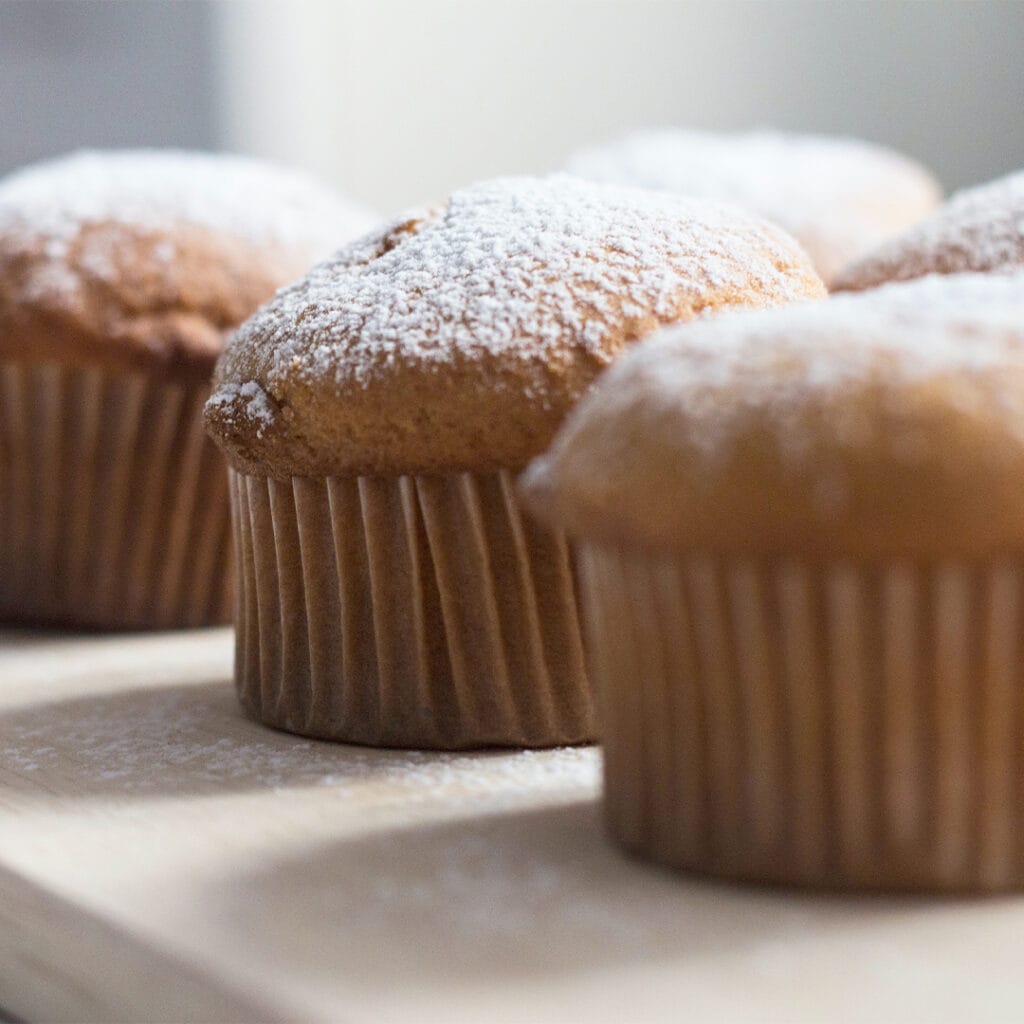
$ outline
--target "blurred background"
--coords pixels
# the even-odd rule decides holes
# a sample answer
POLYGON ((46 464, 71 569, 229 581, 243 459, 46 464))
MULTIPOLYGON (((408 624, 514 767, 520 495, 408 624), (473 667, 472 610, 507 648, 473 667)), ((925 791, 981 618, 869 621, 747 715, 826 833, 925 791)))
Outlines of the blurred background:
POLYGON ((496 173, 551 170, 580 145, 605 140, 630 127, 672 124, 722 128, 765 126, 853 134, 893 145, 928 164, 951 190, 1024 166, 1024 2, 742 2, 662 0, 447 0, 232 0, 228 2, 114 2, 110 0, 0 0, 0 171, 79 146, 172 145, 249 152, 306 166, 384 213, 441 196, 460 183, 496 173))

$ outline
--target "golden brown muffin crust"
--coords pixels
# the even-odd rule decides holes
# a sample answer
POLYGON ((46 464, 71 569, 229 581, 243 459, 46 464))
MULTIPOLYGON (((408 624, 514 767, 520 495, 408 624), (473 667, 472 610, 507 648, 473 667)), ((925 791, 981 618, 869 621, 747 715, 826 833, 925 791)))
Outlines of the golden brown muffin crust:
MULTIPOLYGON (((290 274, 244 244, 186 225, 160 232, 142 232, 113 222, 85 225, 67 257, 68 271, 78 280, 74 289, 62 294, 41 294, 32 299, 32 278, 44 253, 41 243, 14 245, 9 237, 0 239, 0 359, 30 361, 58 361, 68 365, 100 365, 208 378, 228 332, 270 296, 290 274), (96 245, 108 250, 116 281, 98 279, 88 272, 88 252, 96 245), (172 245, 175 255, 171 265, 155 254, 172 245)), ((305 269, 301 263, 292 263, 291 277, 305 269)))
POLYGON ((673 329, 648 342, 610 372, 568 421, 549 452, 530 467, 521 484, 528 506, 575 537, 604 538, 646 547, 830 559, 939 555, 972 556, 1019 550, 1024 543, 1024 278, 967 276, 929 279, 802 308, 735 315, 673 329))
POLYGON ((443 208, 410 217, 344 250, 279 295, 238 331, 217 369, 215 392, 207 407, 207 426, 236 469, 272 477, 433 473, 519 468, 546 446, 565 414, 620 351, 661 326, 733 306, 767 306, 823 296, 824 288, 799 246, 780 230, 736 209, 635 190, 599 186, 563 176, 544 179, 500 179, 457 191, 443 208))
POLYGON ((160 151, 82 153, 27 169, 0 182, 0 359, 61 362, 65 365, 100 365, 207 379, 228 334, 281 285, 305 271, 312 261, 368 227, 372 219, 303 176, 244 158, 160 151))

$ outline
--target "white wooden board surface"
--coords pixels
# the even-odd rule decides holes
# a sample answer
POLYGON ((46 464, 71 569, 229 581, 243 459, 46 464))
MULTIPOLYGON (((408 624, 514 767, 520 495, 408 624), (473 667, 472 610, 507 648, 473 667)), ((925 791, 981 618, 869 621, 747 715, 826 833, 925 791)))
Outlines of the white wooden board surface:
POLYGON ((1024 1021, 1024 898, 981 901, 823 897, 739 888, 669 874, 626 859, 603 840, 597 805, 598 755, 594 749, 515 754, 437 755, 382 752, 310 742, 262 729, 238 716, 230 686, 231 633, 222 631, 120 638, 11 633, 0 636, 0 1007, 30 1020, 579 1021, 1024 1021))

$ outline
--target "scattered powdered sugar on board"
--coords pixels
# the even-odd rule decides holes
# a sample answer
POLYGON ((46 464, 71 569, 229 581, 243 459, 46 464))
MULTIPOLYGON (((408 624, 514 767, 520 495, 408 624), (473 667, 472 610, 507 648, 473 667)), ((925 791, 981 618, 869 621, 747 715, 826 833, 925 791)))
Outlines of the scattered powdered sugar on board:
MULTIPOLYGON (((28 167, 0 181, 0 239, 7 245, 33 252, 37 265, 28 280, 25 301, 36 301, 48 295, 72 295, 79 282, 69 263, 73 253, 80 270, 102 281, 117 280, 116 238, 92 232, 85 247, 75 246, 83 230, 91 225, 113 223, 158 233, 184 224, 221 233, 267 249, 268 256, 302 257, 309 265, 373 226, 377 220, 369 211, 344 200, 304 173, 242 156, 168 150, 130 150, 122 151, 84 151, 28 167)), ((149 257, 172 267, 177 254, 172 239, 155 244, 149 257)))
MULTIPOLYGON (((662 444, 700 453, 710 467, 731 453, 734 439, 748 429, 753 413, 775 430, 781 452, 796 462, 818 457, 810 450, 806 408, 823 408, 852 389, 879 387, 900 411, 903 388, 935 378, 956 378, 956 385, 943 393, 966 412, 995 399, 1006 414, 1006 427, 1024 443, 1024 397, 1016 380, 999 388, 998 370, 1024 364, 1024 274, 1011 276, 987 275, 933 276, 868 292, 778 311, 739 312, 707 321, 671 328, 636 349, 608 372, 591 398, 573 415, 556 446, 557 458, 573 458, 574 437, 592 420, 605 423, 601 438, 615 438, 614 418, 629 422, 639 415, 662 444), (982 390, 974 385, 980 377, 986 381, 982 390)), ((856 434, 859 424, 838 418, 827 425, 840 443, 856 434)), ((635 454, 625 440, 620 458, 633 459, 635 454)), ((609 448, 602 457, 613 463, 617 455, 609 448)))
POLYGON ((840 287, 864 287, 876 282, 914 277, 933 272, 983 271, 1024 267, 1024 172, 1019 172, 986 184, 958 192, 933 216, 919 223, 848 270, 839 280, 840 287))
POLYGON ((360 387, 376 380, 390 380, 396 365, 446 368, 454 362, 499 357, 538 363, 572 344, 598 353, 605 339, 631 320, 672 316, 685 296, 697 307, 722 290, 750 291, 775 304, 806 297, 809 275, 799 248, 782 232, 733 207, 633 189, 597 185, 561 175, 542 179, 508 178, 484 182, 456 192, 444 208, 411 216, 347 248, 313 269, 306 278, 281 292, 239 331, 230 345, 220 378, 227 382, 246 380, 256 359, 264 386, 296 379, 360 387))
POLYGON ((591 797, 597 789, 598 755, 594 748, 565 748, 544 751, 457 753, 381 750, 312 741, 276 732, 242 719, 230 683, 148 687, 111 694, 87 695, 61 702, 34 704, 7 713, 0 743, 0 775, 11 788, 53 787, 55 777, 81 795, 140 796, 157 793, 198 793, 319 786, 340 791, 367 784, 385 785, 401 803, 427 802, 441 798, 515 800, 534 792, 564 792, 591 797))

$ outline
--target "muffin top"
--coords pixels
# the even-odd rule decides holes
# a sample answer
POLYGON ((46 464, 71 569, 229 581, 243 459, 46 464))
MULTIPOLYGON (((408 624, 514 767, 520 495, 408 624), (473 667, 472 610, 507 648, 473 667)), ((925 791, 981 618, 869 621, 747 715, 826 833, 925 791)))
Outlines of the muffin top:
POLYGON ((0 356, 119 367, 208 377, 228 333, 279 287, 303 273, 314 262, 375 223, 370 213, 345 202, 303 174, 244 157, 172 151, 82 152, 27 168, 0 181, 0 356))
POLYGON ((520 486, 529 506, 573 535, 646 547, 815 558, 988 555, 1024 546, 1024 276, 940 276, 792 309, 735 314, 665 331, 622 360, 569 418, 548 454, 532 463, 520 486))
POLYGON ((1024 268, 1024 172, 1019 172, 986 184, 957 193, 933 215, 845 269, 835 281, 836 290, 865 290, 892 281, 908 280, 933 273, 946 274, 969 272, 1015 271, 1024 268))
POLYGON ((618 141, 578 153, 568 162, 568 171, 593 180, 620 183, 730 201, 782 225, 805 247, 826 283, 854 259, 928 214, 942 198, 938 183, 923 167, 894 151, 856 139, 762 131, 729 134, 677 129, 653 129, 633 133, 618 141))
POLYGON ((207 406, 207 426, 237 469, 275 477, 458 472, 520 467, 545 447, 567 411, 622 349, 660 326, 731 306, 770 306, 823 295, 823 286, 797 244, 782 231, 736 209, 642 191, 596 185, 565 176, 542 179, 500 179, 464 188, 437 209, 415 214, 344 249, 279 294, 238 331, 217 368, 215 391, 207 406))

